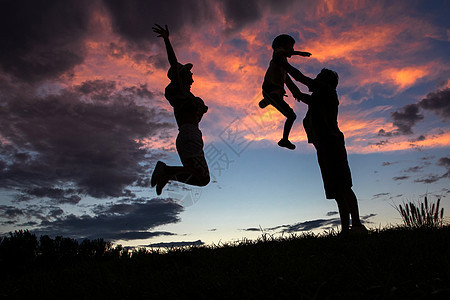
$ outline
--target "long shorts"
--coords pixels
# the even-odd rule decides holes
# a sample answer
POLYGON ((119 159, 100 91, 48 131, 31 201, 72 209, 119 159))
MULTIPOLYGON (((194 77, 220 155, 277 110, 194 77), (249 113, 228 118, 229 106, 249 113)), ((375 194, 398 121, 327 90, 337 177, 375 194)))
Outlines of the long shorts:
POLYGON ((284 101, 283 97, 284 96, 280 94, 280 95, 273 93, 269 94, 263 90, 262 94, 263 94, 264 99, 273 106, 281 113, 287 118, 291 118, 295 119, 296 115, 293 109, 284 101))
POLYGON ((346 188, 352 188, 352 182, 351 173, 348 162, 344 138, 336 137, 332 137, 328 139, 314 144, 317 152, 318 161, 320 168, 324 186, 326 197, 328 199, 336 199, 337 192, 346 188))

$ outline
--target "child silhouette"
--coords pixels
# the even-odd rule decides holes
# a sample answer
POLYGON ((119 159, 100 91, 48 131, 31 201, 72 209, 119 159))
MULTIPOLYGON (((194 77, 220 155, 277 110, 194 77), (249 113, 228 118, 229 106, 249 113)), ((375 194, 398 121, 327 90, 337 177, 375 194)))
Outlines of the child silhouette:
POLYGON ((208 109, 201 98, 194 96, 190 91, 192 83, 194 82, 191 70, 193 65, 189 63, 183 65, 178 62, 169 39, 169 31, 167 25, 163 28, 157 24, 151 29, 164 39, 165 44, 170 65, 167 75, 171 81, 165 90, 165 97, 174 109, 174 114, 179 130, 176 142, 176 148, 183 166, 167 166, 164 162, 158 161, 152 175, 151 182, 152 187, 156 186, 157 195, 161 194, 162 190, 169 180, 173 180, 197 186, 204 186, 208 184, 210 180, 209 170, 204 156, 202 134, 199 128, 199 123, 208 109))
POLYGON ((270 105, 274 107, 287 118, 284 126, 283 137, 278 143, 279 147, 284 147, 293 150, 296 146, 289 141, 289 135, 294 122, 296 118, 296 114, 290 106, 283 99, 286 93, 284 86, 285 84, 294 96, 298 95, 300 91, 296 85, 292 81, 282 64, 283 62, 287 62, 287 58, 293 55, 298 55, 308 57, 312 54, 308 52, 295 51, 294 49, 295 39, 288 35, 284 34, 278 36, 274 39, 272 45, 273 51, 273 55, 265 75, 262 87, 262 92, 264 99, 259 102, 260 109, 270 105))

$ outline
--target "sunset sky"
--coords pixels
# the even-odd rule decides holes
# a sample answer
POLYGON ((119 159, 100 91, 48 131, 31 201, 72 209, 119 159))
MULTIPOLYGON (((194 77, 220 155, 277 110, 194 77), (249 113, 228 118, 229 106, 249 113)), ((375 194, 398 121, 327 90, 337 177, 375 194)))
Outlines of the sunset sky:
MULTIPOLYGON (((262 110, 258 106, 263 78, 272 54, 271 43, 275 36, 286 32, 296 39, 295 49, 312 53, 311 58, 293 57, 288 61, 307 75, 314 78, 324 66, 339 73, 339 125, 345 136, 355 192, 358 198, 362 218, 370 229, 402 223, 394 206, 405 202, 422 200, 426 194, 431 202, 440 198, 448 222, 450 202, 450 1, 406 0, 393 1, 273 0, 181 0, 149 1, 123 0, 1 1, 0 21, 0 234, 26 228, 37 234, 78 238, 103 238, 124 245, 158 245, 217 244, 261 236, 262 232, 278 235, 307 231, 322 232, 340 225, 335 201, 326 199, 314 148, 307 142, 302 123, 307 107, 290 96, 285 99, 298 114, 290 138, 297 147, 293 152, 276 145, 281 136, 285 118, 271 107, 262 110), (162 160, 171 165, 181 165, 174 146, 177 129, 171 106, 164 97, 169 65, 163 42, 151 29, 155 23, 168 26, 178 61, 193 64, 194 82, 191 91, 210 107, 200 124, 212 180, 206 188, 170 183, 159 197, 148 183, 156 162, 162 160)), ((298 83, 301 91, 308 92, 306 87, 298 83)))

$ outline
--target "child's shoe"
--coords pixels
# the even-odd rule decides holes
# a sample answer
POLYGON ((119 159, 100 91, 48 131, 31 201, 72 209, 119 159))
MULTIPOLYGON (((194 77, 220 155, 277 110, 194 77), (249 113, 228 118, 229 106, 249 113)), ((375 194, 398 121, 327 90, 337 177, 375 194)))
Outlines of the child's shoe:
POLYGON ((282 147, 289 148, 287 149, 293 150, 297 147, 288 140, 286 139, 281 139, 278 143, 279 146, 282 147))
POLYGON ((156 185, 156 192, 158 196, 161 195, 163 189, 168 182, 169 181, 169 177, 162 175, 158 180, 157 184, 156 185))
POLYGON ((264 108, 268 106, 269 104, 269 103, 266 99, 262 99, 259 103, 259 107, 262 108, 264 108))

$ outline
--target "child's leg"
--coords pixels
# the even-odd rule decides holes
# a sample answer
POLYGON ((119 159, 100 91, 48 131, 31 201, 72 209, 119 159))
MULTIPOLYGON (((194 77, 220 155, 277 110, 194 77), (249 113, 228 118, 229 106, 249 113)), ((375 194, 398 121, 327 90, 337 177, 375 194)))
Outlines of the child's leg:
POLYGON ((279 141, 278 145, 282 147, 285 147, 289 149, 295 149, 295 145, 290 142, 289 139, 289 135, 292 128, 293 124, 296 119, 296 115, 292 108, 284 101, 282 97, 281 98, 275 99, 273 100, 275 100, 272 104, 275 108, 287 118, 284 125, 283 136, 282 140, 279 141))
POLYGON ((296 119, 296 115, 293 111, 287 115, 287 118, 285 122, 283 134, 283 139, 285 140, 289 140, 289 135, 292 128, 293 124, 296 119))

